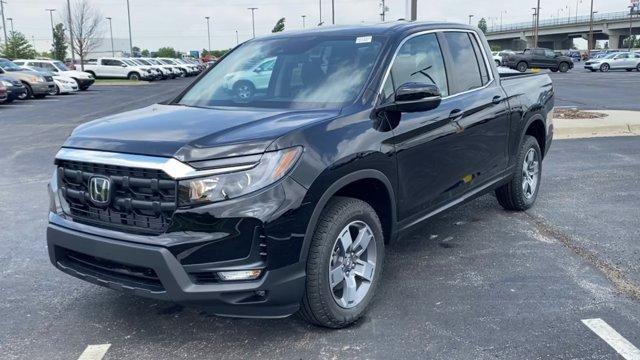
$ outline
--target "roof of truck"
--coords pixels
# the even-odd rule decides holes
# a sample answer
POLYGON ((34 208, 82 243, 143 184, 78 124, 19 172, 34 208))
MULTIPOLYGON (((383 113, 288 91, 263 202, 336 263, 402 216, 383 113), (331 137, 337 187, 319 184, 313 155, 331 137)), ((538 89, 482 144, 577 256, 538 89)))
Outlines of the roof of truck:
POLYGON ((401 20, 372 24, 339 25, 335 26, 331 25, 327 26, 325 25, 303 30, 288 31, 262 36, 256 39, 264 39, 286 37, 301 35, 306 35, 321 34, 338 36, 343 35, 348 36, 352 35, 356 36, 363 35, 391 35, 408 32, 423 31, 438 29, 451 29, 476 30, 476 28, 465 24, 452 23, 448 22, 421 22, 401 20))

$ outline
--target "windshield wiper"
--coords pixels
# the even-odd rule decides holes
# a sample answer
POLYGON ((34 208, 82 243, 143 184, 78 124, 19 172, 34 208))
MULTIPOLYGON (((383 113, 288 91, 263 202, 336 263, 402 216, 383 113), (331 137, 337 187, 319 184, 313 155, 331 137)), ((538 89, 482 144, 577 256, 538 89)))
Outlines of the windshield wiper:
POLYGON ((429 79, 434 85, 435 83, 435 81, 428 73, 424 72, 432 68, 432 66, 431 65, 426 67, 411 74, 410 76, 413 76, 419 73, 423 75, 429 79))

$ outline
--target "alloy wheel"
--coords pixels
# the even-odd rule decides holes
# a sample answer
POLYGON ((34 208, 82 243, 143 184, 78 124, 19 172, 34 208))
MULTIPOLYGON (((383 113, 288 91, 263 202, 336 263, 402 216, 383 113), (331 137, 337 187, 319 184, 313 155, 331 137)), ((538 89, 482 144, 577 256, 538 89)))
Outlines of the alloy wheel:
POLYGON ((371 287, 376 267, 377 255, 376 240, 370 227, 362 221, 353 221, 344 228, 340 233, 334 244, 329 265, 329 283, 333 298, 338 305, 343 308, 352 308, 360 304, 368 293, 371 287))
POLYGON ((539 178, 539 164, 538 155, 535 149, 531 148, 528 151, 524 159, 522 171, 522 183, 523 193, 526 199, 530 199, 534 196, 537 189, 539 178))

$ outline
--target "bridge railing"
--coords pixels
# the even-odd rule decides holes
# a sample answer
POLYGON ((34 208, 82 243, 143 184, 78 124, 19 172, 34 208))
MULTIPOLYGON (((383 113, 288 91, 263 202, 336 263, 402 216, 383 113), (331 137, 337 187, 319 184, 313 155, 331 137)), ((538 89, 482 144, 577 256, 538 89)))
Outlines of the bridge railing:
MULTIPOLYGON (((541 19, 539 24, 540 28, 549 27, 553 27, 561 25, 588 24, 590 21, 590 17, 587 15, 583 16, 573 16, 548 19, 541 19)), ((487 33, 492 33, 509 32, 519 30, 530 30, 534 28, 533 20, 528 22, 524 22, 492 26, 487 29, 487 33)), ((629 12, 617 12, 597 14, 594 15, 594 22, 629 19, 629 12)))

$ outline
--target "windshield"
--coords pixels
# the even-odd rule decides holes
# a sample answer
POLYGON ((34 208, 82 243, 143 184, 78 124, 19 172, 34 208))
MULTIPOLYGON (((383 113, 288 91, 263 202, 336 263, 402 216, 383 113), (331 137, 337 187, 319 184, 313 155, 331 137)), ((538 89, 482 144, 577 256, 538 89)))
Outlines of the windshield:
POLYGON ((612 53, 610 54, 609 54, 605 56, 604 57, 604 58, 609 59, 611 59, 618 55, 618 53, 612 53))
POLYGON ((161 59, 159 60, 165 64, 174 65, 176 64, 172 61, 168 59, 161 59))
POLYGON ((137 66, 139 65, 134 62, 128 59, 121 59, 122 61, 128 65, 133 66, 137 66))
POLYGON ((0 59, 0 67, 6 71, 23 71, 23 69, 14 63, 8 60, 4 59, 0 59))
POLYGON ((248 42, 231 53, 193 86, 180 100, 179 104, 204 107, 216 106, 285 108, 312 108, 339 107, 354 101, 361 91, 377 59, 381 46, 381 41, 378 37, 334 36, 299 36, 285 39, 268 39, 248 42))
POLYGON ((144 65, 151 65, 151 63, 145 60, 141 59, 136 59, 137 61, 138 62, 144 65))
POLYGON ((63 71, 69 71, 69 70, 62 62, 58 61, 54 61, 53 64, 58 70, 63 71))

